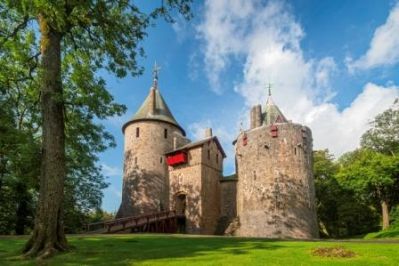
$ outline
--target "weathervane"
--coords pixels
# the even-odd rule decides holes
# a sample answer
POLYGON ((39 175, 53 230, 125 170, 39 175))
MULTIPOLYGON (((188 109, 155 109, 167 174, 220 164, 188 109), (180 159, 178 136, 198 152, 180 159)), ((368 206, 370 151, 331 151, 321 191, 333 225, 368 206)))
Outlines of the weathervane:
POLYGON ((159 72, 161 68, 157 65, 156 60, 153 68, 153 80, 154 84, 153 87, 156 88, 157 88, 158 82, 159 72))

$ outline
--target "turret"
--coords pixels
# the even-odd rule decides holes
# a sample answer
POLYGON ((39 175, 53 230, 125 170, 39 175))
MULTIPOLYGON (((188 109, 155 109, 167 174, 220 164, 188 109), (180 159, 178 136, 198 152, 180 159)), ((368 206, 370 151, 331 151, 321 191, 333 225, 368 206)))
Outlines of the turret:
POLYGON ((251 129, 240 133, 235 142, 238 180, 237 187, 237 214, 240 226, 234 233, 239 236, 246 236, 280 238, 318 238, 318 229, 316 216, 314 183, 312 169, 312 136, 310 128, 289 122, 274 102, 269 87, 269 95, 261 116, 263 122, 258 123, 260 106, 255 106, 251 111, 251 129))
POLYGON ((173 149, 175 145, 182 145, 178 143, 186 143, 185 132, 175 119, 162 96, 158 87, 158 73, 159 69, 155 65, 153 82, 149 94, 133 117, 123 125, 122 130, 124 134, 124 164, 122 202, 116 217, 125 217, 155 212, 168 209, 169 201, 169 186, 167 166, 164 153, 173 149))

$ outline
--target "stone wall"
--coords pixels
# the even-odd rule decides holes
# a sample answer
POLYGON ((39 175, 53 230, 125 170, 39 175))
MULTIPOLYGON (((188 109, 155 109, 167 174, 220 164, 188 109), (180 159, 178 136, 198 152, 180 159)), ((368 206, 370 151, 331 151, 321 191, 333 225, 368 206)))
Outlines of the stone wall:
POLYGON ((246 236, 280 238, 318 238, 318 229, 316 216, 314 183, 312 172, 312 138, 310 129, 301 125, 290 123, 277 124, 277 137, 272 137, 271 126, 263 126, 241 133, 237 139, 236 146, 237 172, 238 176, 237 193, 237 210, 240 226, 235 234, 239 236, 246 236))
POLYGON ((174 136, 178 136, 180 142, 184 138, 180 129, 168 123, 150 120, 130 123, 125 129, 124 154, 124 174, 123 179, 122 202, 116 217, 124 217, 154 212, 169 209, 169 185, 167 166, 165 159, 164 153, 173 149, 174 136), (135 137, 139 128, 139 136, 135 137), (168 130, 165 137, 165 130, 168 130))
POLYGON ((202 199, 202 223, 201 221, 202 234, 215 234, 217 223, 220 216, 220 185, 219 181, 222 175, 223 163, 223 158, 215 142, 211 141, 203 145, 202 162, 202 191, 201 195, 202 199))
POLYGON ((201 217, 202 213, 201 202, 201 172, 202 164, 201 166, 202 151, 201 147, 195 147, 197 148, 190 149, 187 154, 188 158, 188 163, 183 165, 169 167, 170 195, 170 208, 176 210, 177 198, 180 194, 184 194, 186 197, 185 207, 186 225, 186 233, 199 234, 201 233, 201 217))
POLYGON ((178 194, 186 194, 186 232, 193 234, 214 234, 216 227, 217 221, 220 215, 220 195, 219 178, 220 180, 223 164, 223 158, 215 143, 212 141, 199 146, 188 149, 188 163, 179 166, 169 167, 170 185, 170 195, 171 209, 175 208, 178 194), (209 151, 209 159, 208 156, 208 149, 209 151))
POLYGON ((229 219, 235 218, 237 215, 237 205, 236 207, 237 199, 237 180, 235 179, 221 179, 220 181, 221 197, 221 217, 225 217, 229 219))

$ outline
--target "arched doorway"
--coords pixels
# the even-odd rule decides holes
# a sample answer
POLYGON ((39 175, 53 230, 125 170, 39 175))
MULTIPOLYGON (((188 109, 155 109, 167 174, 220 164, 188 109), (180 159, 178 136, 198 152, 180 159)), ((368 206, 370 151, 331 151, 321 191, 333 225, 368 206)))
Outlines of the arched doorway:
POLYGON ((175 197, 175 208, 177 217, 177 221, 178 233, 185 233, 186 231, 186 201, 187 201, 185 193, 177 193, 175 197))

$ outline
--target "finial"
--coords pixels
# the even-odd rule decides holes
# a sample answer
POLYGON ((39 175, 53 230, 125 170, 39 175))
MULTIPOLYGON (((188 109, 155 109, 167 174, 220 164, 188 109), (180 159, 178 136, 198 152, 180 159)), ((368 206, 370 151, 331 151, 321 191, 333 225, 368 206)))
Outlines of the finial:
POLYGON ((271 94, 271 89, 272 85, 269 81, 267 88, 268 88, 268 95, 270 98, 271 94))
POLYGON ((156 88, 158 87, 158 82, 159 72, 161 68, 157 65, 156 61, 155 61, 153 69, 153 87, 156 88))

